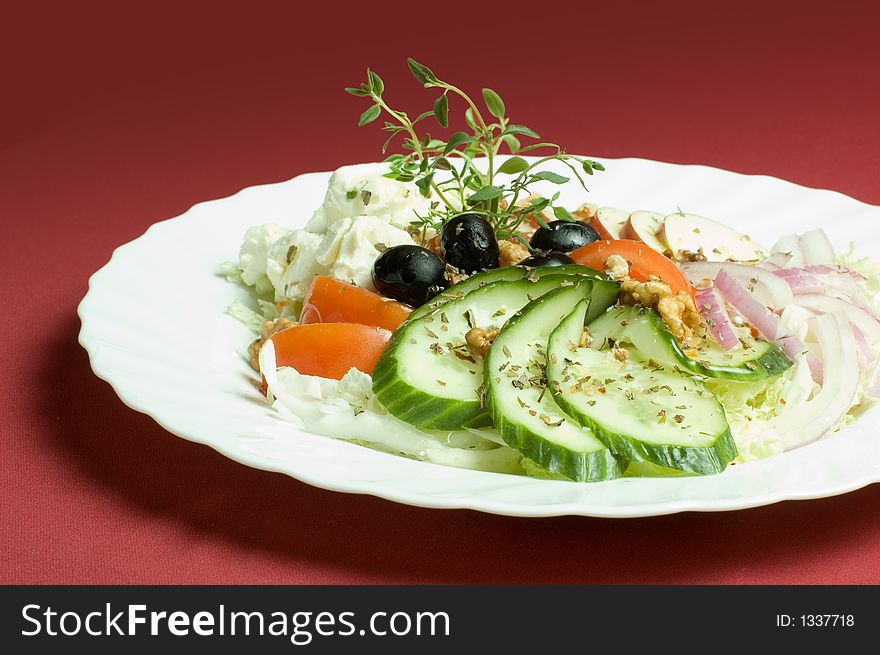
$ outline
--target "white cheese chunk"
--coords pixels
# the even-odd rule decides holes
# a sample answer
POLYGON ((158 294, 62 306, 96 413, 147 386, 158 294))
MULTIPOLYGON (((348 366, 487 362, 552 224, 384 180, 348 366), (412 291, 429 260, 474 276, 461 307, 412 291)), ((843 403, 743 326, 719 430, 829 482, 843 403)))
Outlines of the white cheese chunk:
POLYGON ((433 199, 423 196, 413 183, 395 181, 384 176, 389 170, 388 163, 375 163, 345 166, 338 169, 331 176, 322 206, 317 210, 305 228, 311 232, 324 233, 340 220, 365 215, 375 216, 400 229, 406 229, 420 215, 426 215, 433 199))

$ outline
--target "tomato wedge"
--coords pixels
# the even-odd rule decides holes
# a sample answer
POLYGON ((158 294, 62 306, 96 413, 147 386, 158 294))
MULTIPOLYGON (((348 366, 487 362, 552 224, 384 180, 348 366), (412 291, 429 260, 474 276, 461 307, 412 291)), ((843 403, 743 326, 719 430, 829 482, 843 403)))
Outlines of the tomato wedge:
POLYGON ((277 367, 290 366, 302 374, 335 379, 340 379, 353 367, 367 374, 371 374, 391 335, 387 329, 353 323, 316 323, 304 325, 297 325, 280 331, 271 336, 274 347, 277 367))
POLYGON ((610 255, 620 255, 630 264, 630 277, 640 281, 646 281, 650 275, 656 276, 669 285, 674 294, 682 290, 693 296, 694 291, 692 286, 680 268, 671 260, 640 241, 619 239, 598 241, 585 245, 569 254, 576 263, 598 270, 604 270, 605 263, 610 255))
POLYGON ((393 331, 406 319, 412 309, 401 303, 387 299, 374 292, 325 276, 316 276, 305 297, 300 319, 301 324, 324 323, 355 323, 379 327, 393 331))

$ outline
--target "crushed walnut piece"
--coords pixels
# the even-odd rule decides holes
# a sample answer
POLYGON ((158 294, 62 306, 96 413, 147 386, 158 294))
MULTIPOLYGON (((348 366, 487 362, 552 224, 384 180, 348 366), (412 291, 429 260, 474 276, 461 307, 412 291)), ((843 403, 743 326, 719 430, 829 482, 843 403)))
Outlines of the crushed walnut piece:
POLYGON ((604 266, 606 274, 612 279, 616 281, 624 281, 628 278, 630 267, 628 262, 621 256, 616 254, 612 254, 607 259, 604 266))
POLYGON ((508 240, 503 240, 498 242, 500 267, 512 266, 517 264, 530 256, 529 250, 520 241, 513 239, 508 240))
POLYGON ((621 283, 620 304, 638 304, 655 308, 663 319, 674 336, 683 344, 689 343, 694 337, 694 331, 698 329, 701 324, 701 318, 692 297, 687 292, 683 291, 673 294, 669 285, 652 275, 645 283, 630 279, 626 279, 621 283))
POLYGON ((434 236, 423 243, 423 247, 430 251, 442 259, 443 258, 440 246, 440 236, 434 236))
POLYGON ((622 348, 613 348, 612 353, 614 359, 622 363, 626 362, 629 357, 629 353, 626 349, 622 348))
POLYGON ((469 330, 465 335, 465 339, 468 351, 474 358, 483 358, 488 351, 492 343, 501 330, 495 328, 485 329, 474 327, 469 330))
POLYGON ((457 268, 447 263, 445 267, 447 277, 452 285, 456 284, 468 278, 469 276, 457 268))
POLYGON ((708 261, 701 247, 696 252, 683 249, 676 252, 671 252, 668 254, 664 253, 669 258, 679 262, 704 262, 708 261))
POLYGON ((591 203, 585 203, 572 213, 581 221, 588 222, 595 218, 596 218, 599 207, 598 205, 591 203))
POLYGON ((263 325, 261 329, 260 337, 252 342, 248 348, 249 360, 249 364, 254 370, 259 372, 259 354, 263 345, 271 336, 280 331, 290 327, 296 326, 298 323, 290 319, 282 317, 274 321, 266 321, 263 325))

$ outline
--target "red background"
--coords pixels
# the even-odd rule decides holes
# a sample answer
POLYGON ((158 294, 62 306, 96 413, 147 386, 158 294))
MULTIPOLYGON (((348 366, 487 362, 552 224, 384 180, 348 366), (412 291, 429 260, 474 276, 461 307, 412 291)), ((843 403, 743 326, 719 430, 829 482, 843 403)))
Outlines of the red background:
POLYGON ((488 83, 501 93, 514 117, 575 152, 706 163, 744 172, 772 174, 880 204, 880 52, 868 4, 825 3, 820 11, 799 3, 659 3, 653 8, 617 3, 544 4, 470 3, 463 13, 447 2, 432 16, 406 2, 320 9, 251 3, 229 11, 212 4, 30 4, 29 15, 7 9, 0 28, 0 194, 4 289, 0 464, 0 582, 326 583, 451 582, 880 583, 880 485, 834 499, 788 503, 747 511, 619 521, 575 518, 525 520, 461 511, 434 511, 317 490, 286 477, 247 469, 204 447, 176 438, 122 405, 106 384, 95 378, 77 341, 76 309, 90 274, 105 263, 114 247, 140 235, 152 222, 181 213, 197 201, 229 195, 240 188, 377 157, 382 138, 375 128, 354 127, 362 105, 341 89, 362 79, 368 64, 383 74, 389 97, 418 112, 432 99, 410 79, 403 61, 410 54, 473 92, 488 83))

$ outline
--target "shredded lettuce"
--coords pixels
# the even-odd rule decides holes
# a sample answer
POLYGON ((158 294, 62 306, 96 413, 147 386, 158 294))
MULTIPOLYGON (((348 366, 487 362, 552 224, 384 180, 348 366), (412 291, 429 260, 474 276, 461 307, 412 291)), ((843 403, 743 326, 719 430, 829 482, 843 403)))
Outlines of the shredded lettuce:
POLYGON ((779 376, 751 382, 717 379, 705 379, 706 385, 716 396, 724 408, 732 434, 739 450, 739 461, 748 461, 763 458, 783 452, 784 445, 779 435, 772 429, 770 421, 783 412, 796 411, 798 406, 810 397, 817 387, 813 381, 805 358, 801 358, 798 363, 779 376))
POLYGON ((259 333, 266 319, 259 313, 248 307, 239 300, 234 300, 227 308, 225 312, 256 333, 259 333))
POLYGON ((855 253, 855 244, 851 242, 848 251, 844 253, 839 253, 837 258, 840 265, 845 266, 868 278, 861 284, 873 299, 880 291, 880 264, 871 257, 864 257, 860 256, 855 253))
POLYGON ((221 271, 229 282, 242 285, 247 286, 242 277, 242 270, 235 262, 224 262, 221 266, 221 271))

